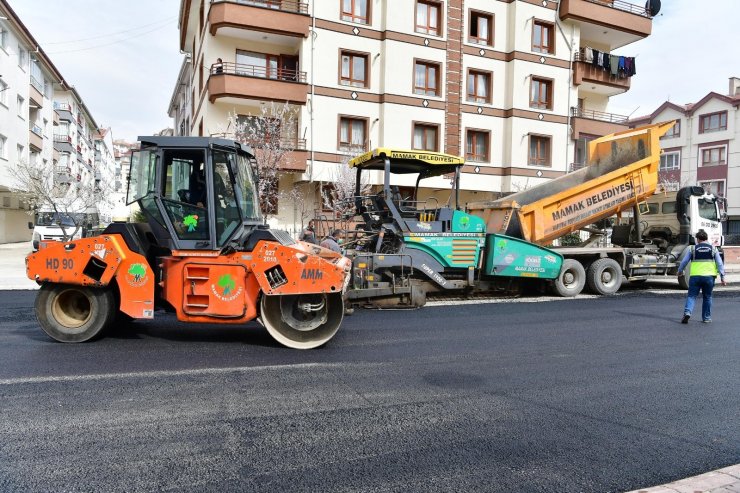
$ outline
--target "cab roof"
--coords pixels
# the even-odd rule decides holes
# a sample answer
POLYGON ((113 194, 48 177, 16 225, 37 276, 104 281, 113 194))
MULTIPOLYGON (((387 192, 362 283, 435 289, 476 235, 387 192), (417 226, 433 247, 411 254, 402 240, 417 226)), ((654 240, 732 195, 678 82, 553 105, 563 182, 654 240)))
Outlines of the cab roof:
POLYGON ((349 163, 350 168, 355 168, 371 170, 384 170, 384 158, 389 157, 391 173, 400 174, 420 173, 426 177, 436 176, 453 172, 465 163, 464 159, 458 156, 436 152, 413 150, 405 150, 386 148, 377 148, 351 159, 349 163))
POLYGON ((212 146, 217 146, 227 148, 232 148, 243 151, 251 155, 255 154, 249 146, 233 140, 216 137, 178 136, 139 136, 138 140, 143 148, 154 146, 166 148, 208 148, 212 146))

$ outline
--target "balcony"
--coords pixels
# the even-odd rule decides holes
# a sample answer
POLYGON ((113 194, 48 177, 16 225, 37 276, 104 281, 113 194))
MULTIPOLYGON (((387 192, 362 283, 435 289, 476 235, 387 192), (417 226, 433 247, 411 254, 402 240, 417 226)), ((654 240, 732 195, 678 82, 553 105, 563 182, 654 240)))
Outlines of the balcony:
POLYGON ((75 151, 72 145, 72 138, 68 135, 54 134, 53 138, 54 142, 54 149, 60 152, 65 153, 71 153, 75 151))
MULTIPOLYGON (((308 37, 310 26, 310 17, 308 13, 308 4, 302 1, 290 0, 244 0, 230 1, 216 0, 211 4, 208 15, 210 26, 210 33, 215 36, 217 32, 221 35, 238 38, 256 40, 253 31, 269 33, 272 42, 280 42, 282 38, 308 37)), ((288 39, 282 39, 283 42, 295 42, 288 39)))
POLYGON ((571 111, 573 134, 573 139, 576 140, 580 138, 582 133, 590 136, 602 136, 628 129, 628 117, 626 116, 573 107, 572 106, 571 111))
POLYGON ((575 52, 573 67, 573 82, 575 86, 585 86, 582 89, 589 92, 609 97, 629 91, 631 84, 631 76, 617 75, 613 75, 610 71, 586 61, 584 51, 575 52))
MULTIPOLYGON (((240 136, 233 133, 219 133, 215 134, 211 134, 211 137, 218 137, 232 140, 236 140, 245 143, 251 147, 259 154, 260 150, 269 148, 282 150, 286 151, 280 162, 280 170, 291 172, 305 172, 307 168, 306 164, 309 157, 309 153, 306 149, 306 139, 301 139, 293 137, 282 137, 279 139, 273 139, 269 142, 262 140, 256 140, 244 139, 240 136)), ((277 153, 271 152, 274 157, 277 153)))
POLYGON ((227 98, 235 102, 245 99, 260 101, 286 101, 298 104, 306 104, 308 91, 305 72, 287 69, 270 70, 263 66, 245 65, 225 62, 222 67, 213 67, 208 82, 209 99, 212 104, 219 99, 228 102, 227 98))
POLYGON ((43 94, 43 84, 36 80, 34 76, 30 76, 29 97, 30 102, 40 108, 42 108, 44 99, 43 94))
POLYGON ((37 125, 33 125, 29 127, 29 146, 35 150, 40 152, 43 148, 43 132, 41 128, 37 125))
POLYGON ((588 41, 596 42, 601 45, 608 45, 611 50, 634 42, 651 35, 652 19, 643 6, 619 0, 561 0, 560 7, 560 19, 580 23, 581 33, 581 45, 586 45, 588 41))
POLYGON ((70 105, 66 103, 62 103, 54 102, 54 108, 58 114, 60 119, 69 122, 75 121, 75 118, 72 113, 72 109, 70 105))
POLYGON ((53 124, 54 126, 58 126, 60 123, 60 117, 59 113, 57 109, 54 109, 53 114, 53 124))

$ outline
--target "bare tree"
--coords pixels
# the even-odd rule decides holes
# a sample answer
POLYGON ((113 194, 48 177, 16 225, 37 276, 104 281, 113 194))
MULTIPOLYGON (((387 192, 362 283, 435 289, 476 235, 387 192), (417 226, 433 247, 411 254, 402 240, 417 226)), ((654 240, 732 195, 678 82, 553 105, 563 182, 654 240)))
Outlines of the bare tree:
MULTIPOLYGON (((356 171, 350 168, 348 164, 351 156, 344 156, 341 163, 333 172, 328 186, 322 186, 321 193, 322 202, 324 209, 335 211, 336 217, 345 218, 354 214, 356 191, 356 171)), ((367 172, 365 173, 360 184, 360 195, 367 195, 370 189, 367 172)))
POLYGON ((250 145, 254 151, 259 181, 259 193, 263 215, 268 216, 278 214, 278 201, 280 194, 278 183, 282 169, 290 168, 294 165, 291 153, 299 147, 298 130, 298 109, 286 103, 283 104, 272 102, 261 106, 259 114, 255 115, 250 114, 245 116, 233 114, 229 115, 226 134, 238 141, 250 145))
POLYGON ((288 202, 293 204, 295 217, 300 224, 297 231, 302 231, 312 217, 314 212, 314 202, 313 197, 309 197, 303 189, 298 185, 294 185, 290 190, 281 194, 281 198, 285 198, 288 202))
POLYGON ((104 209, 112 207, 111 195, 114 185, 93 169, 84 174, 73 174, 69 168, 58 168, 51 169, 41 163, 23 160, 9 167, 9 172, 14 181, 13 191, 20 194, 29 205, 30 213, 45 212, 53 213, 51 225, 60 226, 64 241, 71 239, 88 223, 90 211, 99 212, 104 209))

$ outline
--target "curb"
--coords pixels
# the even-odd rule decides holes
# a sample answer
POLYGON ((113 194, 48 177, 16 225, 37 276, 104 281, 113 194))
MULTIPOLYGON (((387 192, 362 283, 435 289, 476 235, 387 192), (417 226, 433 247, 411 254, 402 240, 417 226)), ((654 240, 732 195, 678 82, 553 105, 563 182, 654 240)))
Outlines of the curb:
POLYGON ((740 491, 740 464, 738 464, 699 475, 653 487, 635 490, 627 493, 680 493, 684 492, 699 493, 728 493, 740 491))

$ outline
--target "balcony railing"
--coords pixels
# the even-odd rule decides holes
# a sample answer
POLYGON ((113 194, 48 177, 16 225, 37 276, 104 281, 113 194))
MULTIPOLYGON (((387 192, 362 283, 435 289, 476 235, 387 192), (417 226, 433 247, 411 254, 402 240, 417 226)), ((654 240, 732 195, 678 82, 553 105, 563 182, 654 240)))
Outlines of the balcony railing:
POLYGON ((628 116, 619 115, 574 107, 571 107, 571 116, 574 117, 583 118, 600 121, 617 124, 626 124, 629 118, 628 116))
POLYGON ((585 0, 591 3, 608 7, 627 12, 638 15, 650 18, 651 17, 649 13, 644 6, 642 6, 619 0, 585 0))
POLYGON ((43 131, 40 126, 34 124, 29 127, 30 131, 40 137, 43 137, 43 131))
POLYGON ((35 88, 43 95, 44 91, 44 87, 42 83, 36 79, 32 74, 30 77, 30 84, 35 88))
POLYGON ((64 103, 54 102, 53 106, 55 110, 65 111, 72 112, 72 108, 71 107, 68 103, 64 103))
POLYGON ((54 142, 58 142, 67 143, 71 144, 72 141, 70 135, 54 134, 53 138, 54 142))
MULTIPOLYGON (((231 2, 246 5, 284 11, 304 14, 308 14, 308 5, 306 2, 294 0, 230 0, 231 2)), ((217 0, 212 3, 219 3, 217 0)))
POLYGON ((263 78, 284 81, 306 83, 307 77, 306 72, 289 69, 278 68, 274 69, 263 66, 248 65, 229 62, 225 62, 220 65, 213 65, 211 68, 211 75, 223 75, 221 74, 263 78))
POLYGON ((293 138, 289 137, 282 137, 279 139, 246 139, 239 137, 233 133, 212 133, 210 137, 222 138, 232 140, 237 140, 246 144, 254 148, 262 148, 269 145, 279 149, 306 150, 306 139, 293 138))

